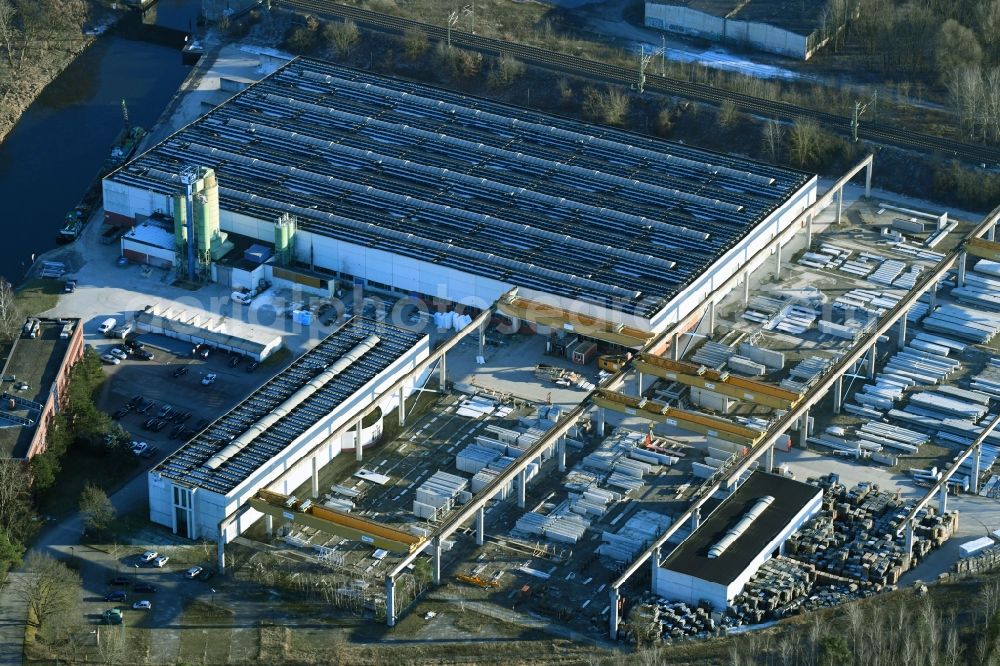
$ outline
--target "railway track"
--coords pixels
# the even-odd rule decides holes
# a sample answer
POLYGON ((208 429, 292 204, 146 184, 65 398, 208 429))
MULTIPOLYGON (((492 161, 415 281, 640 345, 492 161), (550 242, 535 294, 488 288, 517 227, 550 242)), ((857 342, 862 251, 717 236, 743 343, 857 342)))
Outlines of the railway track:
MULTIPOLYGON (((832 113, 820 111, 674 78, 647 73, 645 86, 647 90, 713 104, 730 101, 743 111, 766 117, 789 121, 801 118, 813 119, 829 130, 842 135, 851 135, 851 118, 832 113)), ((450 36, 452 44, 493 55, 508 54, 524 62, 584 77, 595 78, 622 85, 635 85, 639 74, 632 69, 526 45, 489 38, 453 29, 450 36)), ((860 139, 924 153, 933 153, 991 167, 1000 165, 1000 149, 938 137, 897 127, 862 124, 857 131, 860 139)), ((347 19, 383 32, 401 34, 409 29, 419 29, 432 40, 443 41, 448 39, 447 28, 343 5, 327 0, 281 0, 273 5, 323 17, 347 19)))

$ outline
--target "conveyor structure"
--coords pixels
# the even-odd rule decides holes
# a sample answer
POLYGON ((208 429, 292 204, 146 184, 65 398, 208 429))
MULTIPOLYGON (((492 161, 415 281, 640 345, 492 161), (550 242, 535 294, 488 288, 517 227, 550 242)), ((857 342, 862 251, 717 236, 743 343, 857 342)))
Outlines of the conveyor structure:
POLYGON ((787 409, 795 405, 801 397, 799 393, 750 379, 734 376, 726 372, 680 361, 676 361, 643 352, 633 363, 634 368, 641 373, 648 374, 686 385, 708 390, 747 402, 779 409, 787 409))
POLYGON ((728 420, 688 411, 644 398, 631 396, 618 392, 600 389, 593 399, 596 406, 612 409, 629 415, 641 417, 655 422, 664 423, 689 431, 708 435, 743 445, 753 445, 764 433, 735 424, 728 420))
POLYGON ((359 517, 354 516, 313 503, 309 499, 302 500, 271 491, 262 490, 249 500, 250 505, 255 509, 265 514, 359 542, 377 548, 381 548, 399 553, 409 553, 419 549, 427 541, 425 537, 418 536, 359 517))

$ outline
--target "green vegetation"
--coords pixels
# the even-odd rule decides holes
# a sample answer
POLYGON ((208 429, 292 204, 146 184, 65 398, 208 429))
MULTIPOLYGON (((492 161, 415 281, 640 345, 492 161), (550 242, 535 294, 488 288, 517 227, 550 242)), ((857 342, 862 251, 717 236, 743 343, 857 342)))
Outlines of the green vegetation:
POLYGON ((99 534, 108 529, 116 518, 117 513, 106 493, 100 488, 88 483, 84 487, 81 493, 79 506, 85 528, 99 534))

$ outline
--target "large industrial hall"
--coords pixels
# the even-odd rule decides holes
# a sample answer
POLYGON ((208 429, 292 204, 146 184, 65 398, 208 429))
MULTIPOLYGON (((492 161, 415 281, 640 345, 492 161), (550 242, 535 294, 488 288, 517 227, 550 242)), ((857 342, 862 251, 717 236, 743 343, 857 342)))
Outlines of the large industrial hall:
POLYGON ((214 169, 219 185, 220 226, 224 233, 272 243, 278 218, 288 213, 297 219, 293 267, 273 271, 280 277, 300 269, 328 279, 486 307, 515 286, 520 305, 542 304, 618 326, 655 333, 685 317, 711 290, 748 265, 748 259, 789 225, 817 197, 815 176, 363 72, 316 60, 298 58, 160 143, 104 180, 106 220, 129 224, 148 215, 172 216, 185 167, 214 169))

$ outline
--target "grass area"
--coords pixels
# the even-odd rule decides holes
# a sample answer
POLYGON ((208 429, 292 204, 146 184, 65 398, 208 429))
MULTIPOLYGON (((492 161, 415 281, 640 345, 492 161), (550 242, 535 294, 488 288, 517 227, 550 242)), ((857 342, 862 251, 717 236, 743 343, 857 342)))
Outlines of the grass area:
POLYGON ((230 662, 230 647, 233 630, 233 612, 209 602, 197 600, 187 605, 182 611, 180 623, 185 629, 180 632, 180 639, 176 663, 187 664, 224 664, 230 662))
POLYGON ((36 500, 39 512, 50 515, 59 516, 71 513, 78 509, 79 499, 84 486, 88 483, 99 487, 110 494, 133 475, 137 465, 137 460, 129 454, 99 453, 85 446, 74 445, 60 461, 61 467, 52 486, 38 496, 36 500))
POLYGON ((52 279, 35 278, 27 281, 16 290, 17 303, 25 315, 36 315, 51 309, 56 305, 59 295, 63 293, 63 286, 60 281, 52 279))

